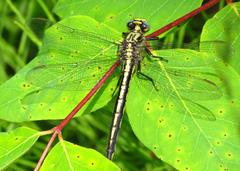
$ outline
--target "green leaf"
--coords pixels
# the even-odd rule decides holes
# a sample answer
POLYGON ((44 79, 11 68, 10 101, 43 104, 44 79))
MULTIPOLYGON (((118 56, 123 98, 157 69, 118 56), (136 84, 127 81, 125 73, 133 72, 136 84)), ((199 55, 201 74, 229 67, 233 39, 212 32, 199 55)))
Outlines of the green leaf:
POLYGON ((201 38, 202 42, 203 41, 222 40, 227 42, 228 46, 224 48, 227 49, 226 53, 223 53, 221 56, 226 63, 228 63, 233 66, 238 73, 240 73, 239 61, 240 57, 240 32, 239 34, 240 26, 240 2, 236 3, 232 4, 232 6, 229 5, 224 8, 215 15, 212 19, 208 20, 204 26, 201 38))
MULTIPOLYGON (((121 38, 121 33, 117 32, 104 24, 100 24, 96 21, 86 16, 75 16, 62 21, 49 29, 46 33, 43 45, 38 56, 11 79, 1 86, 0 91, 2 97, 0 100, 0 118, 6 120, 18 122, 28 120, 57 119, 63 119, 83 98, 94 86, 117 59, 117 45, 113 43, 121 38), (102 35, 102 37, 88 32, 89 30, 102 35), (73 29, 78 27, 78 30, 73 29)), ((80 110, 79 115, 83 113, 88 113, 104 106, 112 98, 112 94, 116 86, 117 78, 115 72, 108 80, 93 98, 80 110)))
POLYGON ((60 141, 50 152, 46 158, 40 170, 42 171, 47 170, 54 170, 58 171, 67 170, 75 170, 94 171, 119 171, 120 169, 111 161, 106 158, 98 152, 94 150, 86 148, 79 146, 76 145, 66 141, 60 141))
POLYGON ((36 141, 40 135, 41 134, 37 131, 26 127, 21 127, 9 132, 0 132, 0 171, 22 155, 29 149, 31 148, 31 147, 36 141))
POLYGON ((95 19, 100 22, 107 24, 117 30, 121 32, 126 31, 126 22, 135 18, 142 18, 146 19, 149 23, 151 27, 150 33, 160 28, 200 6, 203 0, 196 0, 192 1, 186 0, 153 0, 149 1, 133 0, 125 0, 117 1, 107 0, 103 1, 93 0, 86 1, 72 0, 60 0, 56 6, 54 11, 61 17, 64 18, 75 15, 87 15, 95 19))
MULTIPOLYGON (((225 93, 220 99, 218 89, 213 88, 215 83, 220 86, 221 92, 224 92, 221 83, 214 75, 219 74, 212 69, 207 67, 191 69, 192 63, 188 61, 195 59, 195 64, 204 64, 205 57, 208 65, 210 58, 207 54, 184 50, 166 51, 157 52, 159 56, 169 57, 168 64, 155 63, 155 70, 148 70, 147 65, 143 67, 143 72, 148 72, 157 82, 157 86, 165 85, 166 91, 160 90, 158 95, 151 82, 134 79, 131 84, 127 105, 127 110, 131 124, 138 138, 159 157, 181 170, 211 170, 224 169, 233 170, 238 167, 239 147, 238 126, 234 109, 239 107, 239 100, 234 97, 227 101, 225 93), (196 78, 208 79, 213 80, 212 86, 206 86, 203 82, 188 78, 182 77, 183 72, 179 72, 175 75, 168 70, 173 61, 174 68, 189 72, 196 78), (191 93, 178 90, 185 85, 188 89, 204 90, 205 95, 199 95, 197 91, 193 95, 191 100, 191 93), (202 112, 204 116, 202 121, 196 117, 202 112), (173 57, 180 60, 177 61, 170 59, 173 57), (181 79, 174 78, 179 74, 181 79), (208 76, 206 72, 211 72, 208 76), (180 64, 184 61, 184 65, 180 64)), ((85 35, 90 35, 87 31, 96 32, 96 38, 100 33, 109 40, 118 41, 121 36, 121 32, 125 31, 126 22, 133 17, 120 12, 119 17, 109 18, 110 14, 96 20, 109 24, 112 28, 98 22, 88 17, 78 16, 68 18, 61 23, 68 27, 63 27, 58 24, 48 30, 39 56, 18 74, 1 87, 0 92, 2 96, 0 103, 0 118, 13 121, 63 118, 84 96, 99 79, 117 57, 114 53, 117 48, 110 48, 108 41, 103 41, 95 39, 91 42, 85 35), (69 27, 78 28, 88 34, 81 32, 80 37, 78 31, 69 27), (60 69, 55 65, 64 62, 60 69), (71 65, 76 68, 71 70, 67 67, 71 65), (107 64, 105 60, 111 60, 107 64), (82 81, 79 86, 78 80, 82 81), (56 79, 60 77, 65 79, 56 79), (75 65, 77 61, 79 65, 75 65)), ((153 15, 158 18, 155 20, 136 13, 137 17, 145 18, 149 21, 153 31, 161 26, 178 17, 177 15, 184 14, 185 10, 178 10, 181 6, 177 4, 181 1, 171 2, 171 8, 163 5, 156 10, 157 14, 163 11, 164 15, 153 15), (170 20, 165 22, 166 18, 170 20)), ((109 101, 116 86, 117 78, 114 74, 107 84, 79 114, 95 110, 103 106, 109 101)), ((231 68, 220 64, 220 68, 225 71, 234 85, 239 88, 239 77, 231 68)), ((85 9, 80 3, 74 7, 85 9)), ((72 12, 67 8, 62 8, 61 11, 72 12)), ((104 8, 100 8, 102 12, 110 12, 104 8)), ((142 8, 137 8, 139 12, 143 12, 142 8)), ((156 8, 149 8, 147 12, 151 11, 156 8)), ((98 10, 95 15, 101 16, 98 10)), ((144 63, 152 63, 146 59, 144 63)), ((111 5, 117 8, 122 6, 111 5)), ((183 7, 189 8, 188 4, 183 7)))
MULTIPOLYGON (((240 145, 238 129, 240 125, 237 118, 239 106, 240 103, 239 98, 229 97, 225 90, 224 84, 221 80, 216 70, 215 65, 222 69, 228 75, 228 79, 234 82, 234 86, 240 86, 240 78, 230 66, 225 66, 221 61, 210 64, 215 60, 214 53, 208 52, 200 52, 184 49, 178 49, 174 50, 167 50, 157 51, 156 54, 168 60, 168 63, 144 60, 142 63, 142 72, 150 77, 154 80, 158 90, 155 89, 150 81, 134 77, 131 83, 127 101, 127 111, 130 122, 134 132, 143 144, 149 148, 160 158, 164 161, 170 164, 179 170, 209 171, 216 170, 236 170, 239 166, 240 145)), ((236 96, 240 96, 239 92, 236 96)))

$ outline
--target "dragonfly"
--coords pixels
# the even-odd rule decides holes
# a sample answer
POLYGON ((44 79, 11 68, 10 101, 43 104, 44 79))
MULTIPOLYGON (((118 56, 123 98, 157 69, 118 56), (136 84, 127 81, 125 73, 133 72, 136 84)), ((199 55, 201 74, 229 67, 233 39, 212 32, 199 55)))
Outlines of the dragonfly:
MULTIPOLYGON (((144 34, 149 31, 150 27, 146 20, 142 19, 135 19, 127 22, 128 31, 122 34, 123 39, 119 41, 119 34, 111 38, 106 38, 107 32, 97 33, 70 27, 59 23, 54 25, 54 29, 57 30, 56 34, 57 38, 56 42, 49 41, 44 45, 49 48, 40 51, 39 55, 44 56, 37 66, 33 67, 26 75, 28 81, 40 88, 27 94, 21 102, 25 104, 32 104, 42 102, 53 103, 54 99, 48 95, 55 91, 55 97, 61 91, 78 91, 89 90, 92 86, 105 72, 102 68, 110 66, 118 59, 121 63, 121 69, 119 72, 117 87, 118 87, 117 100, 114 108, 112 121, 108 141, 106 158, 112 160, 115 149, 127 98, 129 88, 132 77, 136 75, 139 88, 149 87, 160 96, 166 94, 173 97, 180 104, 179 96, 186 101, 186 103, 191 111, 191 116, 200 119, 212 121, 216 119, 213 113, 203 106, 194 101, 194 99, 216 99, 221 97, 222 93, 216 82, 220 81, 218 76, 205 71, 194 70, 191 63, 189 65, 187 57, 182 58, 170 56, 158 56, 153 54, 152 50, 163 47, 158 38, 152 38, 146 39, 144 34), (175 80, 171 85, 165 76, 166 71, 175 80), (182 69, 173 65, 172 60, 176 60, 179 64, 186 67, 186 69, 182 69), (74 43, 66 45, 60 41, 65 40, 75 40, 74 43), (176 85, 174 89, 182 93, 179 94, 173 92, 172 84, 176 85), (159 63, 164 63, 164 68, 159 67, 159 63), (89 44, 91 49, 85 49, 89 44), (63 54, 66 58, 60 58, 63 54), (39 94, 44 98, 39 98, 39 94), (82 50, 78 50, 81 46, 82 50), (188 85, 189 81, 192 84, 188 85)), ((202 66, 209 65, 217 61, 218 58, 213 57, 210 59, 197 63, 197 67, 202 66)), ((211 42, 203 42, 200 46, 205 46, 208 51, 216 49, 211 42)), ((147 97, 147 94, 142 95, 147 97)), ((221 42, 216 44, 222 44, 221 42)))

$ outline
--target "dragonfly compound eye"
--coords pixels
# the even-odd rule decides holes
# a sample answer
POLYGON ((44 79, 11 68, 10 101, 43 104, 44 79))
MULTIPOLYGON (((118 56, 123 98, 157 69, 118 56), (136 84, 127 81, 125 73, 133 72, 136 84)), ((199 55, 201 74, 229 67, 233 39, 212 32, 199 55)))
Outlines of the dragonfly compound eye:
POLYGON ((133 21, 129 21, 127 24, 127 27, 130 29, 128 30, 133 30, 135 27, 135 23, 133 21))
POLYGON ((141 29, 144 33, 145 32, 149 31, 150 27, 149 26, 146 22, 143 22, 141 25, 141 29))

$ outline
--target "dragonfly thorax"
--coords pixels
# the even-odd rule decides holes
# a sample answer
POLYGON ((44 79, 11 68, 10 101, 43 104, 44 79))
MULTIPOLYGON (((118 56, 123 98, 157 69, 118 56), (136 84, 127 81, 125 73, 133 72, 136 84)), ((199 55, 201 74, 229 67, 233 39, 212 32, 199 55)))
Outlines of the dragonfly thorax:
POLYGON ((135 20, 129 21, 127 24, 128 30, 129 28, 129 32, 124 34, 124 40, 123 40, 120 52, 120 58, 123 59, 135 59, 135 61, 138 61, 140 48, 144 41, 144 33, 148 31, 149 30, 149 26, 144 19, 136 19, 135 20))

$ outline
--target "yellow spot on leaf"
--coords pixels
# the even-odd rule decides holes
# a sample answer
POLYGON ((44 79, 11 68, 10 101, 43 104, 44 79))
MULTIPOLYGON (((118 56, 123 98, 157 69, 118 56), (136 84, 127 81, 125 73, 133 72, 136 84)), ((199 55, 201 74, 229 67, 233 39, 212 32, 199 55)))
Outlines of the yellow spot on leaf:
POLYGON ((166 119, 162 117, 161 117, 157 120, 158 124, 157 122, 158 125, 158 128, 166 126, 166 119))
POLYGON ((179 147, 175 150, 179 153, 180 153, 184 150, 180 147, 179 147))
POLYGON ((225 137, 225 138, 229 135, 226 133, 227 132, 223 133, 223 137, 225 137))
POLYGON ((190 61, 190 58, 188 57, 185 58, 186 61, 190 61))
POLYGON ((167 138, 170 140, 174 139, 174 135, 171 133, 167 133, 167 138))
POLYGON ((67 98, 66 97, 62 97, 62 102, 66 102, 67 100, 67 98))
POLYGON ((95 161, 90 161, 89 164, 90 167, 95 167, 96 164, 95 161))
POLYGON ((174 109, 175 108, 175 104, 173 103, 169 103, 169 109, 174 109))
POLYGON ((210 155, 208 156, 213 156, 214 154, 215 153, 211 150, 209 150, 208 154, 210 155))
POLYGON ((25 89, 32 87, 31 86, 31 85, 27 83, 24 83, 20 86, 25 89))
POLYGON ((158 149, 158 146, 157 145, 153 145, 153 149, 156 150, 158 149))
POLYGON ((220 140, 216 140, 215 143, 216 146, 221 146, 222 144, 222 142, 220 140))
POLYGON ((188 131, 188 127, 186 125, 182 125, 181 128, 183 131, 188 131))
POLYGON ((232 159, 233 158, 233 154, 231 152, 227 152, 226 154, 225 152, 225 156, 229 159, 232 159))
POLYGON ((180 159, 176 159, 176 163, 178 164, 182 161, 180 159))

